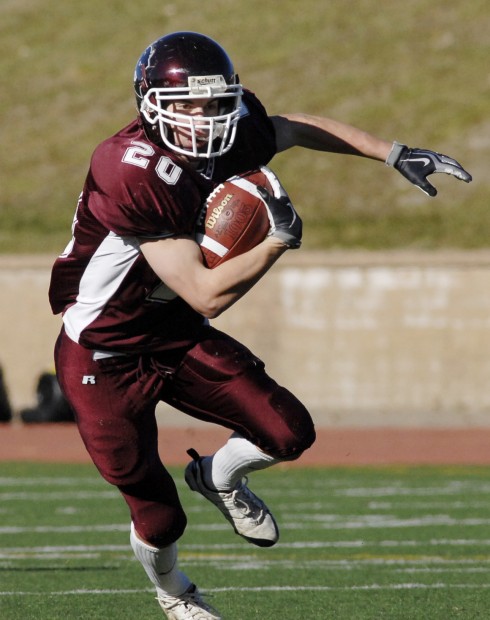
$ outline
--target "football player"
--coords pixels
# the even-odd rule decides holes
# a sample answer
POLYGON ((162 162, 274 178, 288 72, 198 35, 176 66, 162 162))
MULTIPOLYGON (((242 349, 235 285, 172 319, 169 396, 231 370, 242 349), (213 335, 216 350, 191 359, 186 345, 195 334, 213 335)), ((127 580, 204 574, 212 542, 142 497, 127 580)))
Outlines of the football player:
POLYGON ((174 483, 159 456, 155 407, 160 400, 191 416, 229 428, 232 436, 215 454, 201 457, 193 450, 184 476, 189 487, 212 502, 230 523, 235 532, 250 543, 264 547, 275 545, 279 536, 277 524, 264 502, 249 489, 246 478, 250 473, 299 456, 314 443, 315 431, 310 415, 301 402, 266 373, 263 362, 241 344, 208 323, 241 298, 286 251, 301 244, 302 223, 286 195, 274 196, 264 192, 271 219, 271 234, 255 248, 212 269, 205 268, 194 234, 194 224, 204 201, 216 185, 230 176, 268 164, 275 154, 295 146, 361 156, 388 163, 429 195, 437 193, 426 177, 441 171, 467 182, 472 178, 454 159, 433 152, 390 143, 338 121, 299 113, 270 116, 256 96, 240 84, 229 55, 211 38, 191 31, 166 35, 150 45, 137 61, 134 80, 138 117, 95 148, 73 222, 72 239, 53 267, 49 294, 53 313, 63 313, 63 326, 55 348, 57 374, 62 390, 75 413, 81 437, 100 474, 119 489, 131 512, 130 541, 135 554, 156 589, 158 601, 169 619, 217 620, 221 615, 210 607, 177 562, 177 541, 185 531, 186 517, 174 483))

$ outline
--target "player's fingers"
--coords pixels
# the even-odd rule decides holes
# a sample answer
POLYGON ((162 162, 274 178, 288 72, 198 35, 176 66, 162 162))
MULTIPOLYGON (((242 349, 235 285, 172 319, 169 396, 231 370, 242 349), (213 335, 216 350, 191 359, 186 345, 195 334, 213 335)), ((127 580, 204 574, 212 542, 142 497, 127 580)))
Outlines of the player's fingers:
POLYGON ((267 178, 272 188, 274 196, 277 198, 285 197, 289 197, 286 191, 282 185, 278 178, 272 170, 266 166, 262 166, 260 169, 267 178))
POLYGON ((271 197, 271 195, 265 187, 258 185, 256 187, 257 191, 262 199, 266 204, 270 201, 271 197))
POLYGON ((437 189, 426 179, 424 179, 417 183, 415 183, 419 188, 420 189, 429 196, 434 198, 437 194, 437 189))
POLYGON ((436 162, 436 168, 435 172, 448 174, 454 176, 460 180, 468 183, 472 181, 472 177, 463 167, 459 162, 452 158, 442 154, 439 154, 439 161, 436 162))
POLYGON ((447 165, 447 164, 440 170, 436 170, 436 172, 443 172, 451 175, 464 182, 468 183, 472 181, 472 176, 459 166, 447 165))

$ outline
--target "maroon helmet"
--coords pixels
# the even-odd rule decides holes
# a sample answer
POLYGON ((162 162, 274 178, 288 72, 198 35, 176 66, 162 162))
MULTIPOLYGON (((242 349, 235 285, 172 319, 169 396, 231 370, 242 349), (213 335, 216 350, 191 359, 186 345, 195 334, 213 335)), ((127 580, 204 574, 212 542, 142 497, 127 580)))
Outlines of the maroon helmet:
POLYGON ((136 64, 134 82, 138 110, 149 135, 157 143, 162 142, 168 147, 185 156, 209 158, 222 155, 230 149, 233 143, 240 114, 242 89, 229 56, 221 46, 207 36, 192 32, 177 32, 163 37, 151 44, 143 53, 136 64), (218 114, 211 116, 194 116, 168 111, 170 102, 200 99, 219 101, 218 114), (172 132, 177 128, 183 128, 192 139, 192 145, 188 148, 176 145, 172 139, 172 132), (208 135, 206 148, 198 148, 195 131, 199 132, 201 144, 203 132, 208 135))

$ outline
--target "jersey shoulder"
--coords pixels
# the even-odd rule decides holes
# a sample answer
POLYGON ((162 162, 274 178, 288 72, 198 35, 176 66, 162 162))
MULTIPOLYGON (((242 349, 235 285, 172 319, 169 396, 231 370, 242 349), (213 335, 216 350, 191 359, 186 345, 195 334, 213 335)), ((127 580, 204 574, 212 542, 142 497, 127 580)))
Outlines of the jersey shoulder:
POLYGON ((277 152, 274 127, 263 105, 253 92, 245 90, 243 96, 239 122, 234 143, 230 151, 216 161, 214 177, 216 181, 221 181, 233 175, 257 168, 263 165, 267 165, 277 152))
MULTIPOLYGON (((104 193, 114 198, 124 200, 129 198, 135 185, 153 183, 161 167, 157 163, 161 157, 161 149, 159 149, 149 141, 137 121, 133 122, 109 138, 100 143, 95 149, 91 159, 90 170, 94 182, 104 193)), ((177 165, 173 165, 173 175, 179 174, 177 165)), ((167 178, 171 178, 170 166, 167 166, 167 178)), ((168 156, 165 161, 171 160, 168 156)))
POLYGON ((143 237, 161 237, 189 233, 202 200, 200 189, 187 169, 176 160, 172 153, 160 148, 149 141, 137 121, 135 121, 98 145, 93 154, 86 186, 90 210, 108 229, 121 235, 143 237))

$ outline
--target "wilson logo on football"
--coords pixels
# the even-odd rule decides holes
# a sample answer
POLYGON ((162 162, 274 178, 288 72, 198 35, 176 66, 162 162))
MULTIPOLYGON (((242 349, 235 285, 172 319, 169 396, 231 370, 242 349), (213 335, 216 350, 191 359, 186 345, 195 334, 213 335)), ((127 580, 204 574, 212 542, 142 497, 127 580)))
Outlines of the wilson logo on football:
POLYGON ((214 228, 215 225, 219 217, 224 209, 228 204, 233 197, 233 194, 226 194, 220 203, 215 207, 213 209, 209 218, 206 220, 205 227, 210 229, 214 228))

